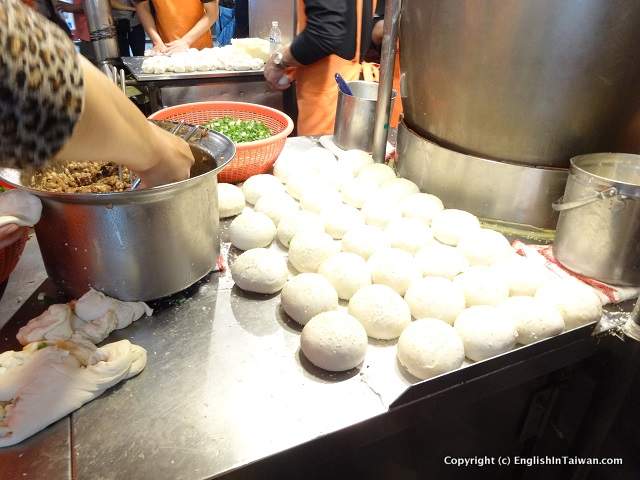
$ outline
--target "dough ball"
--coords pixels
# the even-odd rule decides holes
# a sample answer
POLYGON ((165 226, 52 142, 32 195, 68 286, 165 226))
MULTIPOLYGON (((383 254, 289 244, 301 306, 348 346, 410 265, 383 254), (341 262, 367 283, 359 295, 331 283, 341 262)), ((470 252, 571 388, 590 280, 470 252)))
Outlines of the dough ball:
POLYGON ((339 304, 337 292, 328 280, 321 275, 313 273, 302 273, 290 279, 283 288, 281 295, 281 303, 284 310, 292 319, 301 325, 305 325, 312 318, 320 313, 337 309, 339 304))
POLYGON ((465 211, 453 209, 446 209, 436 214, 433 219, 431 226, 434 237, 441 242, 453 246, 457 246, 460 240, 465 237, 480 229, 480 224, 478 218, 470 213, 465 211))
POLYGON ((258 212, 266 214, 274 223, 277 226, 283 217, 299 210, 299 206, 296 201, 284 192, 274 192, 263 195, 256 203, 254 208, 258 212))
POLYGON ((362 208, 366 202, 376 194, 379 189, 378 185, 374 180, 355 178, 345 184, 342 188, 342 200, 347 204, 356 208, 362 208))
POLYGON ((320 266, 318 272, 328 280, 336 290, 340 299, 348 300, 361 288, 371 284, 371 276, 369 268, 366 261, 361 257, 353 253, 341 252, 324 261, 320 266))
POLYGON ((415 255, 416 264, 424 276, 430 276, 443 277, 448 279, 452 279, 462 272, 469 268, 469 263, 465 256, 456 248, 436 242, 432 242, 422 247, 415 255))
POLYGON ((324 223, 320 216, 314 213, 306 211, 294 211, 283 216, 277 227, 277 237, 279 241, 284 247, 289 248, 290 241, 298 232, 305 231, 312 231, 320 233, 324 233, 324 223))
POLYGON ((287 192, 295 198, 299 200, 304 192, 319 185, 330 187, 337 189, 342 180, 338 167, 336 159, 331 152, 321 147, 314 147, 305 152, 305 158, 296 164, 296 167, 287 178, 287 192))
POLYGON ((338 183, 338 179, 334 177, 333 179, 327 179, 320 176, 315 176, 305 171, 300 172, 300 171, 291 175, 287 184, 286 189, 287 193, 297 200, 301 200, 302 196, 309 191, 321 188, 327 190, 332 189, 337 191, 338 183))
POLYGON ((388 238, 381 229, 368 225, 359 225, 348 230, 342 239, 342 250, 346 252, 351 252, 359 255, 366 260, 375 252, 382 249, 390 246, 388 238))
POLYGON ((231 268, 231 275, 236 285, 240 288, 246 291, 264 294, 272 294, 281 290, 287 281, 288 275, 288 270, 285 258, 280 254, 272 250, 261 248, 256 248, 245 252, 237 257, 231 268))
POLYGON ((399 294, 386 285, 369 285, 358 290, 350 299, 348 310, 364 327, 368 336, 377 339, 388 340, 397 338, 411 322, 411 314, 408 306, 399 294))
POLYGON ((385 285, 389 286, 400 295, 404 295, 410 283, 422 277, 415 263, 413 256, 407 252, 396 248, 387 248, 375 252, 368 260, 369 265, 371 270, 373 283, 385 285))
POLYGON ((242 190, 238 187, 232 184, 224 183, 220 183, 218 186, 218 200, 219 214, 220 218, 226 218, 238 215, 242 212, 245 206, 245 199, 242 190))
POLYGON ((363 206, 362 212, 365 218, 365 222, 370 225, 384 229, 391 221, 402 217, 399 208, 398 200, 396 199, 385 196, 376 195, 367 200, 363 206))
POLYGON ((276 228, 272 220, 265 214, 251 210, 247 210, 234 219, 231 223, 229 232, 232 245, 241 250, 248 250, 263 247, 270 245, 274 238, 276 233, 276 228))
POLYGON ((356 367, 364 361, 368 342, 366 331, 357 320, 347 313, 339 311, 327 311, 314 316, 303 328, 301 336, 301 349, 306 358, 312 363, 318 367, 328 371, 345 371, 356 367))
POLYGON ((331 205, 321 211, 321 216, 325 224, 325 228, 326 232, 336 239, 341 239, 349 229, 354 227, 364 225, 364 217, 360 211, 351 206, 340 203, 339 205, 331 205))
POLYGON ((242 186, 242 190, 246 200, 250 205, 255 205, 259 198, 267 193, 272 193, 277 192, 282 193, 284 192, 284 188, 281 182, 275 176, 268 174, 258 174, 260 175, 255 175, 247 179, 242 186))
POLYGON ((509 297, 509 288, 505 280, 500 276, 498 272, 488 267, 471 267, 466 271, 457 276, 453 281, 462 287, 465 295, 465 301, 467 306, 483 305, 498 305, 509 297))
POLYGON ((371 155, 364 151, 355 149, 342 152, 338 156, 338 167, 349 172, 353 178, 367 165, 372 164, 373 160, 371 155))
POLYGON ((413 218, 400 218, 390 221, 385 230, 385 233, 392 247, 401 249, 413 254, 426 244, 430 243, 433 239, 431 231, 421 220, 413 218))
POLYGON ((517 335, 516 324, 495 307, 483 305, 470 307, 462 312, 456 320, 454 326, 463 341, 466 358, 476 361, 480 361, 512 350, 516 343, 517 335))
POLYGON ((447 279, 439 277, 426 277, 415 281, 408 288, 404 298, 408 305, 414 318, 418 319, 429 318, 442 320, 450 324, 454 323, 457 317, 465 308, 465 297, 462 288, 458 285, 447 279))
POLYGON ((571 279, 557 279, 549 282, 542 286, 536 293, 535 298, 552 305, 558 309, 564 320, 566 329, 571 329, 600 320, 602 316, 602 303, 594 291, 586 285, 581 283, 577 280, 571 279))
POLYGON ((414 193, 403 198, 400 205, 400 209, 403 216, 409 218, 416 218, 422 220, 427 226, 431 225, 432 220, 435 215, 444 209, 442 201, 437 197, 433 195, 424 193, 414 193))
POLYGON ((327 259, 339 252, 340 248, 338 243, 333 240, 328 234, 314 231, 302 231, 293 236, 289 246, 289 261, 294 268, 299 272, 317 272, 321 264, 327 259))
POLYGON ((324 186, 320 186, 315 188, 311 188, 303 192, 300 199, 300 204, 303 209, 315 213, 320 213, 324 208, 342 205, 341 195, 338 191, 330 187, 324 186))
POLYGON ((544 265, 534 260, 516 254, 496 264, 495 268, 508 284, 510 289, 510 295, 515 296, 534 296, 538 289, 543 286, 546 281, 549 280, 552 274, 544 265))
POLYGON ((295 172, 297 167, 297 163, 301 161, 293 152, 287 152, 285 148, 278 158, 274 165, 273 172, 274 176, 284 184, 286 184, 290 175, 295 172))
POLYGON ((417 185, 408 179, 402 178, 393 178, 382 183, 380 190, 382 195, 384 195, 401 200, 413 194, 419 193, 419 189, 417 185))
POLYGON ((374 182, 379 186, 389 180, 396 178, 396 174, 392 168, 385 164, 377 163, 372 163, 363 167, 356 178, 366 181, 366 180, 370 180, 374 182))
POLYGON ((458 247, 469 261, 471 266, 490 266, 506 259, 515 253, 509 242, 503 234, 489 229, 475 229, 462 237, 458 243, 458 247))
POLYGON ((543 301, 527 296, 515 296, 507 299, 497 307, 500 312, 515 323, 518 334, 518 343, 525 345, 560 334, 564 329, 564 321, 558 309, 554 306, 543 301))
POLYGON ((448 324, 440 320, 434 319, 420 319, 407 326, 400 336, 397 348, 397 357, 401 364, 414 376, 423 380, 458 369, 464 361, 464 345, 456 330, 448 324))

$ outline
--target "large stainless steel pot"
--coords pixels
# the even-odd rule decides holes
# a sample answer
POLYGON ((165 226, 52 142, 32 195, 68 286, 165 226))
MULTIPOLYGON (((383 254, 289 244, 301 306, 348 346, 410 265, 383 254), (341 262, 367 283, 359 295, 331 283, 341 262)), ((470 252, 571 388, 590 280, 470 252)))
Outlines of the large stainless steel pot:
POLYGON ((640 146, 636 136, 635 145, 622 147, 618 135, 633 129, 640 132, 640 123, 632 124, 633 114, 640 114, 640 2, 636 0, 403 0, 400 27, 401 62, 404 79, 403 103, 406 123, 419 134, 453 150, 490 159, 542 166, 568 167, 569 157, 599 151, 636 151, 640 146))

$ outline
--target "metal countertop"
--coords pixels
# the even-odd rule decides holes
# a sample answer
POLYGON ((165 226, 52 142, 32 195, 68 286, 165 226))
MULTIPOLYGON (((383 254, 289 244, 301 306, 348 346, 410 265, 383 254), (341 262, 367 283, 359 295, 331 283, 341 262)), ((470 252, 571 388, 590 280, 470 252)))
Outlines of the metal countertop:
POLYGON ((142 63, 146 57, 121 57, 121 60, 138 82, 158 82, 165 81, 169 82, 181 80, 206 79, 236 77, 246 77, 259 76, 263 75, 264 70, 249 70, 233 71, 225 70, 203 71, 189 72, 181 73, 169 72, 161 74, 150 74, 142 72, 142 63))

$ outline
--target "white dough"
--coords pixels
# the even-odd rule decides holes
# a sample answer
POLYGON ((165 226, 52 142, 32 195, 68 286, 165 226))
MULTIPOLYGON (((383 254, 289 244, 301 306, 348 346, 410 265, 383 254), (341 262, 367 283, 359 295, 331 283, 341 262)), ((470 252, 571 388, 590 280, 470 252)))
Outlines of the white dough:
POLYGON ((339 252, 340 248, 339 244, 335 241, 327 233, 319 233, 315 231, 302 231, 293 236, 289 246, 289 261, 294 268, 299 272, 317 272, 321 264, 327 259, 339 252))
POLYGON ((460 286, 447 279, 439 277, 427 277, 414 281, 408 288, 404 298, 410 308, 413 317, 417 319, 428 318, 438 319, 446 322, 450 324, 454 323, 457 317, 465 308, 465 299, 464 292, 460 286))
POLYGON ((368 343, 366 331, 358 321, 347 313, 339 311, 330 311, 321 313, 313 317, 303 328, 301 336, 301 349, 306 358, 312 363, 318 367, 328 371, 345 371, 356 367, 364 361, 368 343))
POLYGON ((363 167, 356 178, 364 180, 370 180, 374 181, 377 185, 381 185, 385 182, 392 179, 396 178, 396 174, 392 168, 385 164, 377 163, 372 163, 363 167))
POLYGON ((342 205, 341 195, 338 191, 330 187, 324 186, 320 186, 315 188, 310 188, 302 193, 300 200, 300 204, 303 209, 315 213, 319 213, 325 208, 342 205))
POLYGON ((538 289, 548 280, 553 278, 551 272, 542 264, 526 257, 520 256, 516 254, 495 265, 496 269, 505 280, 509 286, 511 296, 534 296, 538 289))
POLYGON ((432 242, 424 246, 416 253, 415 258, 418 267, 424 276, 434 276, 452 279, 460 273, 469 268, 469 263, 465 256, 456 248, 436 242, 432 242))
POLYGON ((342 200, 347 204, 359 209, 363 207, 365 203, 377 193, 379 189, 378 184, 373 180, 356 178, 344 184, 341 191, 342 193, 342 200))
POLYGON ((317 176, 305 171, 297 171, 289 177, 286 189, 287 193, 297 200, 301 200, 303 195, 307 192, 316 189, 332 189, 337 191, 338 183, 339 179, 336 177, 329 179, 322 176, 317 176))
POLYGON ((495 307, 483 305, 470 307, 462 312, 456 320, 454 326, 463 341, 466 357, 477 362, 512 350, 515 346, 518 334, 516 329, 515 322, 511 320, 495 307))
POLYGON ((465 211, 453 209, 446 209, 436 214, 433 219, 431 226, 434 237, 441 242, 449 245, 456 246, 462 238, 471 234, 480 228, 480 224, 478 218, 470 213, 465 211))
POLYGON ((471 266, 491 266, 512 256, 515 252, 506 237, 500 233, 490 229, 480 228, 463 235, 458 244, 458 247, 468 260, 471 266))
POLYGON ((291 240, 298 232, 305 231, 315 231, 319 233, 324 233, 324 222, 318 214, 306 211, 294 211, 283 216, 277 228, 277 237, 279 241, 284 247, 288 248, 291 240))
POLYGON ((324 276, 313 273, 302 273, 290 279, 284 287, 281 294, 281 301, 284 311, 295 321, 299 324, 304 326, 312 318, 322 312, 334 310, 338 308, 338 295, 335 289, 332 285, 324 276))
POLYGON ((454 278, 454 283, 460 285, 464 292, 467 307, 478 305, 497 305, 505 300, 509 297, 509 287, 502 277, 495 270, 488 267, 472 267, 454 278))
POLYGON ((422 220, 427 226, 431 225, 432 220, 435 215, 444 209, 442 201, 434 195, 423 193, 414 193, 402 199, 400 206, 400 209, 403 216, 409 218, 416 218, 422 220))
POLYGON ((320 265, 318 273, 327 278, 336 290, 340 299, 348 300, 361 288, 371 284, 371 274, 366 261, 361 257, 354 253, 340 252, 326 260, 320 265))
POLYGON ((564 321, 559 311, 555 306, 540 300, 526 296, 515 296, 507 299, 497 307, 505 316, 515 322, 518 333, 518 343, 525 345, 560 334, 564 329, 564 321))
POLYGON ((355 293, 349 301, 349 313, 359 320, 365 328, 368 336, 377 339, 388 340, 397 338, 411 322, 411 314, 408 305, 397 292, 385 285, 370 285, 362 288, 355 293))
POLYGON ((295 198, 299 200, 304 192, 319 185, 323 185, 337 189, 342 180, 338 167, 337 161, 331 152, 321 147, 313 147, 306 151, 303 158, 298 160, 287 177, 287 192, 295 198))
POLYGON ((271 244, 276 234, 276 227, 273 221, 265 214, 246 209, 247 210, 234 219, 231 223, 229 229, 230 240, 233 246, 242 250, 249 250, 255 248, 265 247, 271 244))
POLYGON ((355 150, 348 150, 340 153, 338 157, 338 167, 348 171, 352 177, 355 177, 365 166, 373 163, 372 156, 368 153, 361 150, 353 149, 355 150))
POLYGON ((600 320, 602 316, 602 305, 598 297, 592 289, 586 285, 581 283, 577 280, 571 279, 557 279, 549 282, 542 286, 536 293, 535 298, 547 303, 553 305, 558 309, 564 320, 567 329, 571 329, 600 320))
POLYGON ((417 185, 408 179, 402 178, 393 178, 382 183, 380 189, 381 194, 399 200, 406 198, 411 195, 419 193, 419 189, 417 185))
POLYGON ((16 217, 14 224, 21 226, 33 226, 39 222, 42 212, 42 203, 38 197, 19 189, 14 189, 0 193, 0 216, 7 216, 16 217))
POLYGON ((335 239, 341 239, 349 229, 365 224, 364 217, 360 211, 351 206, 340 203, 341 204, 329 206, 322 210, 321 216, 325 224, 325 231, 335 239))
POLYGON ((401 217, 401 213, 399 207, 399 202, 397 198, 387 196, 375 195, 368 199, 363 206, 362 211, 367 224, 381 228, 385 228, 390 222, 401 217))
POLYGON ((219 214, 220 218, 226 218, 238 215, 242 212, 245 207, 245 199, 242 190, 238 187, 232 184, 224 183, 220 183, 218 186, 218 200, 219 214))
POLYGON ((346 252, 350 252, 358 254, 366 260, 375 252, 382 249, 390 246, 388 238, 381 229, 368 225, 359 225, 348 230, 342 239, 342 250, 346 252))
POLYGON ((367 260, 371 269, 373 283, 386 285, 390 287, 400 295, 404 295, 410 284, 417 279, 421 278, 421 274, 416 265, 413 256, 407 252, 396 248, 386 248, 376 252, 367 260))
POLYGON ((263 294, 272 294, 281 290, 287 281, 288 275, 288 271, 285 258, 282 255, 275 251, 262 248, 256 248, 247 251, 242 254, 236 259, 231 267, 231 275, 236 285, 243 290, 263 294))
POLYGON ((243 185, 242 188, 246 201, 251 205, 255 205, 259 198, 267 193, 280 192, 284 192, 284 188, 281 182, 275 176, 268 174, 259 174, 251 177, 246 180, 243 185))
POLYGON ((386 226, 385 231, 390 244, 393 247, 401 249, 413 254, 426 244, 430 243, 434 239, 430 230, 421 220, 413 218, 400 218, 393 220, 386 226))
POLYGON ((285 193, 281 192, 272 192, 261 196, 255 205, 255 211, 266 214, 273 222, 277 226, 283 217, 299 210, 299 205, 295 200, 285 193))
POLYGON ((408 325, 399 337, 397 349, 397 356, 399 361, 411 374, 419 379, 427 379, 459 368, 464 360, 464 345, 456 330, 448 324, 440 320, 434 319, 420 319, 408 325))

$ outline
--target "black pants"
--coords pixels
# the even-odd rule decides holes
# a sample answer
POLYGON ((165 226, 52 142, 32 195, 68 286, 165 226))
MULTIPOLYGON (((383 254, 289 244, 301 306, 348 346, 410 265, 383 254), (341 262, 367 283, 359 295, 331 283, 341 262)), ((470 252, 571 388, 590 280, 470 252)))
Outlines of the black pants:
POLYGON ((126 19, 117 19, 116 24, 117 38, 120 56, 127 57, 131 55, 130 50, 134 56, 140 56, 144 55, 145 45, 145 32, 143 26, 140 24, 132 28, 130 26, 130 20, 126 19))

